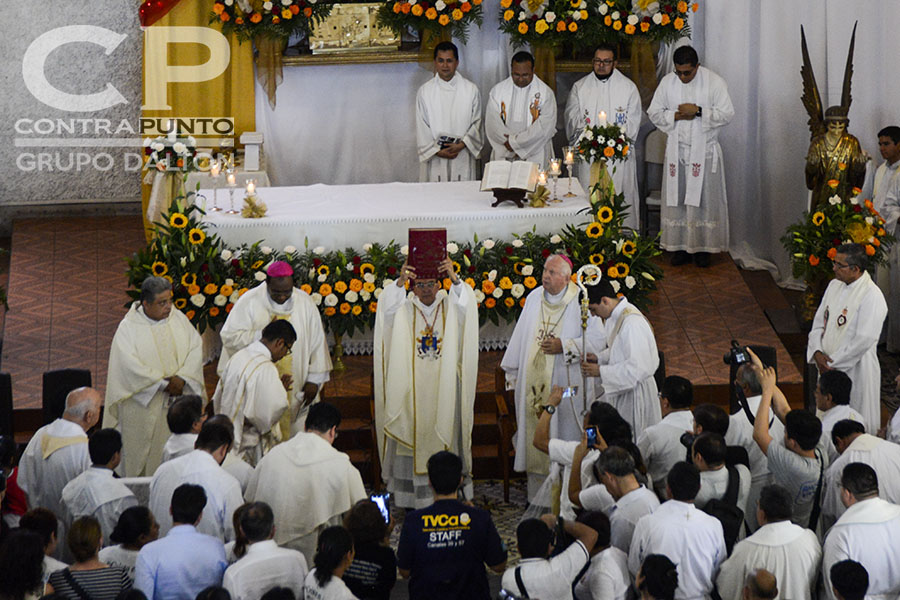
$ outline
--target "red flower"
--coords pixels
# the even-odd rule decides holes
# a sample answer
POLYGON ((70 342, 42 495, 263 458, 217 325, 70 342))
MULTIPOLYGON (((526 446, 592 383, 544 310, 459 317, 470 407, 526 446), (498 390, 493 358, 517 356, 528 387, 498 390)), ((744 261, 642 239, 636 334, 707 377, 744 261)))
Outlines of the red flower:
POLYGON ((395 267, 391 266, 390 265, 387 269, 388 274, 392 276, 396 274, 397 270, 395 267))
POLYGON ((541 252, 543 258, 547 258, 551 253, 549 249, 543 249, 541 252))
POLYGON ((464 254, 466 257, 471 258, 472 254, 470 249, 466 249, 465 251, 464 249, 464 254))
POLYGON ((476 267, 473 265, 468 267, 468 272, 471 273, 475 272, 476 271, 476 267))
POLYGON ((591 145, 594 149, 595 148, 599 147, 599 143, 597 140, 593 140, 591 143, 591 145))
POLYGON ((506 254, 508 255, 512 255, 514 252, 514 248, 511 246, 506 246, 505 249, 506 254))
POLYGON ((238 267, 239 265, 240 264, 238 259, 232 259, 231 261, 231 265, 234 267, 238 267))
POLYGON ((361 258, 358 256, 353 256, 352 261, 353 264, 355 265, 359 265, 361 262, 361 258))
POLYGON ((508 264, 509 260, 507 257, 503 257, 502 256, 501 261, 503 264, 508 264))
POLYGON ((360 273, 360 269, 357 265, 355 268, 354 266, 353 272, 354 274, 359 275, 360 273))
POLYGON ((853 205, 853 208, 854 212, 859 213, 862 211, 862 207, 861 206, 857 204, 858 205, 853 205))
POLYGON ((321 265, 322 263, 323 262, 319 259, 314 257, 313 262, 314 267, 317 267, 321 265))
POLYGON ((208 271, 208 265, 207 263, 203 263, 200 268, 200 270, 204 272, 208 271))
POLYGON ((242 269, 238 268, 236 268, 235 273, 236 276, 240 277, 244 275, 244 271, 242 269))
POLYGON ((208 273, 204 273, 203 276, 203 280, 207 283, 209 283, 211 279, 210 275, 208 273))
POLYGON ((664 11, 667 13, 672 13, 673 11, 673 7, 669 5, 668 5, 664 7, 664 11))

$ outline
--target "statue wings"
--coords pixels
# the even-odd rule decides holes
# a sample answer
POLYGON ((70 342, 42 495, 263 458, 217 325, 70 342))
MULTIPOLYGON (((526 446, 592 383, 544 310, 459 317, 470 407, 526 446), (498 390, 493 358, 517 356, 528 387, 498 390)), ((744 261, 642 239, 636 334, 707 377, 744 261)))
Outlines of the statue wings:
POLYGON ((821 99, 809 57, 804 29, 801 24, 801 43, 802 59, 801 74, 803 90, 801 100, 809 116, 808 124, 811 132, 811 139, 825 133, 824 113, 821 99))
POLYGON ((851 96, 851 82, 853 70, 853 59, 855 43, 855 35, 858 22, 855 22, 849 47, 847 61, 845 67, 842 90, 841 105, 845 115, 849 115, 849 110, 852 99, 851 96))

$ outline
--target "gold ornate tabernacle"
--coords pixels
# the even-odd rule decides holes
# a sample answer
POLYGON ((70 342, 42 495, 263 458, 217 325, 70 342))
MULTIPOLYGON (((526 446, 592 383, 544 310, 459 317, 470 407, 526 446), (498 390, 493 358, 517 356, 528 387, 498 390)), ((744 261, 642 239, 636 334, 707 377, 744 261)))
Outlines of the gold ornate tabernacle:
POLYGON ((314 24, 309 43, 313 55, 333 53, 378 51, 379 52, 399 50, 401 40, 391 29, 378 26, 376 22, 380 3, 367 3, 363 4, 335 4, 329 16, 320 22, 314 24))

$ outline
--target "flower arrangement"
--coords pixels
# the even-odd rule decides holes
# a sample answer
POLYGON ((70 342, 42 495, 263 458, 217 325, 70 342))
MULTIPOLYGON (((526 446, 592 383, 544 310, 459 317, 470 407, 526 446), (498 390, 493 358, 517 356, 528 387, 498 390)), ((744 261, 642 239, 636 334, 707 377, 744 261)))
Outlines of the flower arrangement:
POLYGON ((483 19, 482 0, 393 0, 385 2, 378 10, 378 23, 395 31, 398 35, 408 28, 430 32, 439 35, 447 33, 466 42, 469 25, 475 23, 480 27, 483 19))
POLYGON ((811 213, 805 212, 799 222, 789 226, 781 241, 791 255, 793 277, 801 278, 813 287, 822 287, 833 275, 832 262, 837 253, 836 248, 843 243, 862 243, 872 265, 886 263, 891 245, 896 239, 884 229, 884 219, 875 208, 870 199, 859 199, 860 188, 852 188, 852 196, 845 202, 837 193, 811 213))
POLYGON ((235 34, 240 41, 250 40, 261 37, 273 39, 287 39, 294 33, 310 34, 312 22, 316 22, 330 15, 332 4, 315 0, 268 0, 252 3, 248 0, 217 0, 213 3, 210 24, 219 23, 225 35, 235 34))
POLYGON ((602 123, 599 118, 597 124, 591 126, 591 118, 586 119, 587 124, 576 144, 576 158, 591 164, 597 162, 616 162, 625 160, 630 151, 632 141, 624 132, 618 124, 605 122, 605 114, 602 123))
POLYGON ((597 1, 595 0, 533 0, 499 0, 500 30, 511 36, 514 46, 533 45, 553 45, 575 40, 577 45, 585 36, 585 29, 592 17, 588 7, 597 1))
POLYGON ((153 139, 147 138, 143 139, 143 146, 147 158, 144 165, 145 170, 156 169, 162 172, 169 172, 173 171, 188 172, 197 170, 196 158, 197 159, 196 141, 194 137, 182 135, 173 130, 165 136, 159 136, 153 139))
POLYGON ((597 3, 597 18, 592 20, 596 26, 592 32, 597 41, 625 41, 635 38, 642 38, 652 41, 673 42, 682 37, 690 37, 689 14, 698 10, 699 6, 697 2, 690 4, 683 0, 602 0, 597 3))

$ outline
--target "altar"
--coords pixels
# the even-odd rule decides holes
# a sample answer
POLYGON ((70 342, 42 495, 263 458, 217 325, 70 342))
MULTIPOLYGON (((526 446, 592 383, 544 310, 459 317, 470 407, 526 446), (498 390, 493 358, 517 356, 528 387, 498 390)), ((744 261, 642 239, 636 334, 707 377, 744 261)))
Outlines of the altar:
MULTIPOLYGON (((568 224, 579 224, 589 219, 584 213, 590 206, 579 180, 572 178, 574 197, 562 198, 567 189, 568 179, 559 179, 558 190, 561 201, 541 208, 519 208, 508 202, 492 208, 493 194, 479 191, 480 182, 396 183, 350 185, 316 185, 293 187, 258 187, 255 194, 268 206, 267 216, 257 219, 247 219, 221 211, 210 212, 214 199, 213 189, 201 189, 197 196, 207 213, 203 220, 230 248, 257 242, 279 249, 289 245, 302 248, 306 241, 310 248, 321 246, 328 250, 362 246, 367 243, 406 243, 408 229, 414 227, 446 227, 448 241, 470 241, 476 233, 479 238, 513 239, 514 235, 534 230, 538 233, 560 232, 568 224)), ((228 188, 218 188, 218 207, 230 207, 228 188)), ((234 190, 234 206, 241 208, 245 191, 240 186, 234 190)))

